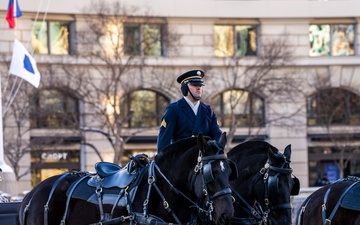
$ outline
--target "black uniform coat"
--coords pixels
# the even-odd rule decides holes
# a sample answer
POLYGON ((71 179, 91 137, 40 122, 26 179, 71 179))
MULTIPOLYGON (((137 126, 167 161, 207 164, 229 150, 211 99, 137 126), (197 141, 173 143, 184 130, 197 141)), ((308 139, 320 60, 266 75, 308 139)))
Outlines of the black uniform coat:
POLYGON ((193 135, 197 136, 201 132, 204 136, 208 136, 217 141, 219 141, 220 136, 222 132, 219 127, 217 123, 217 118, 210 106, 200 102, 197 115, 193 111, 187 102, 183 97, 179 101, 169 104, 166 108, 163 116, 157 143, 157 151, 159 152, 166 146, 182 138, 190 137, 193 135))

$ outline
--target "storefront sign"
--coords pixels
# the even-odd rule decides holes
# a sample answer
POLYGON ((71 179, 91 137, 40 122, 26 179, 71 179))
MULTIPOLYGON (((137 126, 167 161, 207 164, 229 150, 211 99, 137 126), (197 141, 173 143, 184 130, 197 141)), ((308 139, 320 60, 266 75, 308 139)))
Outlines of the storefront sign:
POLYGON ((67 159, 68 153, 63 152, 59 152, 47 153, 43 152, 41 155, 41 159, 46 160, 65 160, 67 159))

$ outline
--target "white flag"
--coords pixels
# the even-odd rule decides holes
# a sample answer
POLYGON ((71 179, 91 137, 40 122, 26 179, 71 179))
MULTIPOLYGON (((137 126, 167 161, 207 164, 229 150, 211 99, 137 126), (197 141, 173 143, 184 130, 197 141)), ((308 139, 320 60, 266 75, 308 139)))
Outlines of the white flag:
POLYGON ((30 83, 37 88, 39 87, 40 81, 40 73, 36 65, 36 62, 23 45, 24 44, 20 43, 16 38, 14 41, 12 60, 11 62, 9 74, 18 76, 22 78, 30 83))

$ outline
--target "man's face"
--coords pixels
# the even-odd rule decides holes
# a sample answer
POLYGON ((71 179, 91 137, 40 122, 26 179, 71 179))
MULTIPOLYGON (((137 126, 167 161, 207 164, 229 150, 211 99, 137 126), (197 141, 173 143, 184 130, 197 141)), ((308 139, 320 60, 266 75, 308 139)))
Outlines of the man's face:
MULTIPOLYGON (((200 85, 188 84, 188 87, 190 91, 194 97, 194 100, 199 101, 201 98, 203 90, 203 87, 200 85)), ((188 97, 192 98, 191 94, 189 93, 188 92, 188 97)))

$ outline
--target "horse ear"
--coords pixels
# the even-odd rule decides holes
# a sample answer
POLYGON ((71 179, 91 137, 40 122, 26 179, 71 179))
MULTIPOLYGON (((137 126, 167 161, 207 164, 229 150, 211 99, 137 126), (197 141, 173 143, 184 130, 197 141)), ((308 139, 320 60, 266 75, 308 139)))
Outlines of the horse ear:
POLYGON ((268 158, 270 162, 270 163, 275 161, 275 157, 276 158, 274 153, 270 147, 268 149, 268 158))
POLYGON ((197 145, 199 149, 199 150, 204 151, 204 147, 206 143, 205 139, 203 137, 202 133, 199 133, 197 139, 197 145))
POLYGON ((219 143, 221 144, 224 149, 227 143, 227 135, 226 137, 227 133, 225 132, 223 132, 220 137, 219 143))
POLYGON ((289 160, 290 162, 291 154, 292 151, 291 150, 291 145, 290 145, 286 146, 286 147, 284 151, 284 154, 288 162, 289 160))

